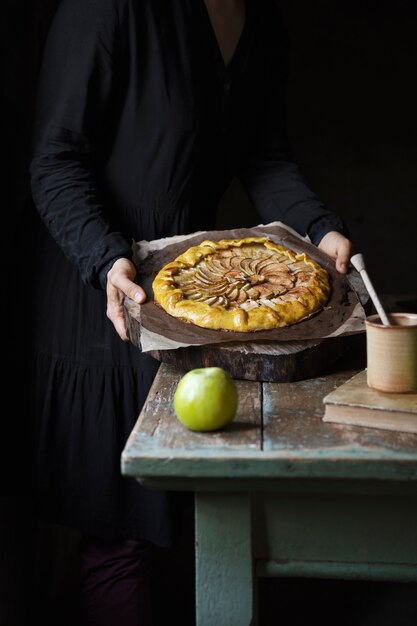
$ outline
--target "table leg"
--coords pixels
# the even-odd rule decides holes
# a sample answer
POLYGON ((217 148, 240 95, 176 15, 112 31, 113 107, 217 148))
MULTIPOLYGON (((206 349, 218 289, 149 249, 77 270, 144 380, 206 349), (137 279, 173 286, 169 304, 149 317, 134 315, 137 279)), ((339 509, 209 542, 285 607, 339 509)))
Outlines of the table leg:
POLYGON ((254 626, 256 622, 255 610, 254 567, 252 555, 251 526, 251 497, 247 494, 213 493, 201 492, 195 496, 196 546, 196 621, 198 626, 254 626))

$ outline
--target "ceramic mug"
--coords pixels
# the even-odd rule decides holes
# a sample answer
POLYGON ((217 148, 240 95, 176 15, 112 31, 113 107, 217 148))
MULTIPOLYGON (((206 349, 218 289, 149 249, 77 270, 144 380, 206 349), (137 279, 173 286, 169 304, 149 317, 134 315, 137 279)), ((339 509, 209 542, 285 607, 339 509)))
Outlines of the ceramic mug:
POLYGON ((378 315, 371 315, 365 319, 367 354, 367 385, 379 391, 395 393, 417 392, 417 313, 392 313, 388 315, 391 325, 383 325, 378 315))

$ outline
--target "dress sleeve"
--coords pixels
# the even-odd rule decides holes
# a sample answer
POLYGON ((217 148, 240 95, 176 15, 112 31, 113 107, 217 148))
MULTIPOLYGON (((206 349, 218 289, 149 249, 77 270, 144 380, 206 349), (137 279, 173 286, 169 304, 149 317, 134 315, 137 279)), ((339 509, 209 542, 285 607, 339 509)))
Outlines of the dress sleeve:
POLYGON ((271 48, 271 65, 273 69, 270 76, 264 111, 258 129, 256 141, 250 157, 241 170, 240 179, 257 211, 265 223, 278 220, 287 224, 303 236, 307 234, 316 246, 326 233, 335 230, 349 237, 348 228, 341 219, 329 210, 314 192, 295 160, 287 132, 286 90, 289 48, 287 35, 279 20, 280 25, 271 48))
POLYGON ((30 167, 32 196, 37 209, 46 226, 69 260, 77 266, 84 282, 98 289, 105 286, 107 272, 114 260, 121 257, 131 258, 131 244, 128 238, 117 229, 115 217, 103 201, 103 192, 99 183, 100 162, 105 154, 108 128, 113 115, 112 102, 116 91, 114 66, 117 62, 117 44, 118 18, 112 0, 62 0, 50 29, 44 51, 38 87, 34 129, 33 152, 30 167))

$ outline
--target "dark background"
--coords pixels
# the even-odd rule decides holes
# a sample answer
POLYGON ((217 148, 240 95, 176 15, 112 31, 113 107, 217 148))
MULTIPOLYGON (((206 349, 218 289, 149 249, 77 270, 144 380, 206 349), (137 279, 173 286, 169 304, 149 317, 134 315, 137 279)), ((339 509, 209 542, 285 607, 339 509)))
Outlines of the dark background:
MULTIPOLYGON (((381 295, 397 293, 406 310, 416 310, 417 282, 417 98, 415 86, 417 63, 417 3, 413 0, 389 1, 368 0, 279 0, 291 40, 290 73, 288 98, 289 130, 296 157, 315 191, 333 211, 340 214, 348 224, 357 250, 364 253, 372 280, 381 295)), ((2 380, 13 409, 2 413, 0 490, 0 626, 28 626, 37 615, 45 625, 77 626, 76 535, 56 528, 40 527, 33 521, 31 495, 31 460, 27 444, 29 438, 25 419, 30 399, 25 393, 27 377, 24 349, 31 339, 25 334, 26 277, 30 271, 31 243, 31 211, 27 173, 33 107, 41 50, 57 0, 3 0, 1 25, 2 63, 3 238, 3 305, 7 316, 3 341, 7 374, 2 380), (11 395, 12 384, 18 385, 19 393, 11 395)), ((307 623, 305 610, 295 598, 304 597, 310 608, 308 622, 320 619, 322 624, 336 624, 333 611, 337 608, 337 624, 412 626, 417 623, 416 586, 333 581, 280 581, 281 609, 293 615, 284 622, 289 626, 307 623), (299 607, 290 613, 292 601, 299 607)), ((219 207, 218 227, 252 226, 260 222, 238 183, 234 182, 219 207)), ((172 582, 171 600, 184 597, 185 589, 192 584, 192 567, 188 561, 183 567, 174 552, 171 567, 182 567, 183 591, 172 582)), ((265 583, 264 605, 280 614, 280 604, 273 603, 278 591, 274 583, 265 583)))
MULTIPOLYGON (((289 132, 297 159, 313 188, 329 207, 346 220, 357 250, 365 255, 369 273, 379 294, 399 293, 417 295, 417 92, 415 81, 417 70, 417 2, 410 0, 397 2, 362 0, 280 0, 280 4, 291 40, 290 72, 288 98, 289 132)), ((256 215, 242 197, 240 187, 235 186, 227 196, 233 207, 222 220, 235 227, 243 211, 247 227, 258 223, 256 215)))

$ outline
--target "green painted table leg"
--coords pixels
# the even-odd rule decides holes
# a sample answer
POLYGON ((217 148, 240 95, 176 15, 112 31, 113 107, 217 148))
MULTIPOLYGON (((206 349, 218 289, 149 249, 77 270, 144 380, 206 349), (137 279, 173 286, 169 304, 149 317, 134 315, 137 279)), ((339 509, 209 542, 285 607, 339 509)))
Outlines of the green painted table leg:
POLYGON ((254 582, 254 566, 252 558, 251 531, 251 497, 245 494, 211 493, 197 493, 195 499, 196 543, 196 610, 197 626, 252 626, 256 625, 254 582))

